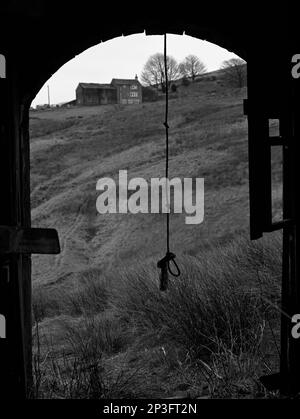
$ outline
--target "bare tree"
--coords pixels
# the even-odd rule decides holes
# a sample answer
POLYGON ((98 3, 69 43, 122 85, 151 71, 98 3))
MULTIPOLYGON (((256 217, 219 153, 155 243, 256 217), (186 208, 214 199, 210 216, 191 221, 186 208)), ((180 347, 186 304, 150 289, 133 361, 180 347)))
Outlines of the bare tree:
POLYGON ((206 72, 207 70, 206 66, 205 65, 197 56, 193 55, 188 55, 184 60, 179 66, 180 73, 182 77, 190 78, 194 81, 196 77, 197 76, 202 74, 206 72))
POLYGON ((221 68, 224 72, 225 77, 228 83, 233 86, 241 88, 241 87, 245 86, 246 82, 246 74, 247 72, 246 67, 246 63, 244 60, 237 58, 232 58, 232 59, 224 61, 221 66, 221 68))
MULTIPOLYGON (((158 87, 160 85, 164 90, 165 84, 165 74, 164 55, 160 53, 155 53, 157 54, 151 56, 146 63, 144 67, 143 71, 141 75, 141 80, 143 84, 150 86, 154 85, 158 87)), ((172 81, 176 80, 179 76, 179 68, 177 63, 175 59, 171 56, 167 56, 167 72, 169 84, 170 85, 172 81)))

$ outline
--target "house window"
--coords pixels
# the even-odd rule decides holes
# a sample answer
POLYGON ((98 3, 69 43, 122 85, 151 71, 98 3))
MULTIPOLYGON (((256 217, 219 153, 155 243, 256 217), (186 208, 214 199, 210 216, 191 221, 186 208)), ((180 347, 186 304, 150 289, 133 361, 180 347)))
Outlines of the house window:
POLYGON ((131 92, 130 95, 130 97, 138 97, 138 93, 136 92, 131 92))
POLYGON ((132 85, 130 86, 131 90, 137 90, 138 88, 138 86, 136 85, 132 85))

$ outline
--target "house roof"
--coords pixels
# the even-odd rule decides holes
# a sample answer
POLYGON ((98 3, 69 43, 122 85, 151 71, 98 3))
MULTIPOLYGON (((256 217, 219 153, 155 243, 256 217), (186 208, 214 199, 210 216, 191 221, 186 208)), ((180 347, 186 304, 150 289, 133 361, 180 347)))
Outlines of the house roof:
POLYGON ((130 84, 139 83, 139 81, 135 79, 114 79, 116 78, 112 79, 111 84, 130 84))
POLYGON ((83 88, 84 89, 115 89, 111 84, 107 84, 91 83, 79 83, 79 86, 83 88))

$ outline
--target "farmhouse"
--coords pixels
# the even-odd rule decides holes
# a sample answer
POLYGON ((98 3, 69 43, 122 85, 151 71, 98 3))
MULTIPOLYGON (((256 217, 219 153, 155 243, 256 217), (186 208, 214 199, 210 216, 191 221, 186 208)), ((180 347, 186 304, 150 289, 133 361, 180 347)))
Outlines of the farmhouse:
POLYGON ((111 83, 117 90, 117 97, 118 103, 123 104, 138 104, 142 102, 142 87, 138 79, 137 74, 134 79, 113 79, 111 83))
POLYGON ((111 84, 87 83, 79 83, 79 84, 76 90, 76 105, 85 105, 90 106, 110 104, 138 104, 142 103, 142 87, 136 75, 135 79, 112 79, 111 84))

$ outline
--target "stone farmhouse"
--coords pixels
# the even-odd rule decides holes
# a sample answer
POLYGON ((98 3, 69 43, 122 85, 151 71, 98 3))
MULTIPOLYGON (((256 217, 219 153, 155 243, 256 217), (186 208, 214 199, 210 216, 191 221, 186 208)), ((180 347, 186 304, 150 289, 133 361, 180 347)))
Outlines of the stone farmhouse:
POLYGON ((111 84, 85 83, 79 83, 79 84, 76 90, 76 104, 79 105, 93 106, 111 104, 124 104, 122 105, 138 104, 142 103, 142 86, 139 81, 137 76, 133 79, 112 79, 111 84))

